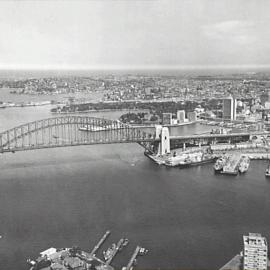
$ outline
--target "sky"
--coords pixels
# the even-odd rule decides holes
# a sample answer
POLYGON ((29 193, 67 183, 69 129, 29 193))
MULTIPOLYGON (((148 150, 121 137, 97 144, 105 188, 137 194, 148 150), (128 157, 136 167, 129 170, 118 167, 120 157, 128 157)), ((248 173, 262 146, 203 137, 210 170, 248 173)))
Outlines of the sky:
POLYGON ((10 1, 1 0, 0 5, 0 68, 31 69, 114 69, 161 68, 166 69, 236 67, 270 67, 270 0, 84 0, 28 1, 24 0, 10 1))

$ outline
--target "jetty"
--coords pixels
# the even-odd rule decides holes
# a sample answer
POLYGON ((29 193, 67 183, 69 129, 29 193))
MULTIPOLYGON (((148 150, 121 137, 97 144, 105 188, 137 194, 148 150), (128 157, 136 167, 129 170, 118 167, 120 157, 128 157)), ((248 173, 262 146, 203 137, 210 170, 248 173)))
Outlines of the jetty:
POLYGON ((110 235, 110 231, 106 231, 104 235, 103 236, 95 246, 90 253, 90 256, 94 256, 96 252, 102 245, 108 237, 110 235))
POLYGON ((132 256, 127 265, 128 266, 121 268, 124 270, 131 270, 132 267, 136 261, 136 259, 140 251, 140 247, 138 246, 137 246, 133 254, 132 255, 132 256))
POLYGON ((122 270, 130 270, 132 269, 134 264, 136 263, 137 257, 137 256, 141 255, 145 255, 148 251, 147 251, 143 248, 139 246, 137 246, 130 259, 127 265, 128 266, 123 267, 122 270), (143 249, 143 253, 142 251, 143 249))

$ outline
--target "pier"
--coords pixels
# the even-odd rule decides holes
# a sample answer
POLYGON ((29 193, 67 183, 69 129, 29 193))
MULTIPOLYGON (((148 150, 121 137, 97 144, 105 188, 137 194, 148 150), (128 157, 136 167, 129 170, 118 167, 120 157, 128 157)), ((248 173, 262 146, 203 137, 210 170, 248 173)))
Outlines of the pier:
POLYGON ((90 256, 94 256, 96 252, 102 245, 108 237, 110 235, 110 231, 106 231, 104 235, 103 236, 95 246, 90 253, 90 256))
MULTIPOLYGON (((110 265, 112 261, 118 252, 129 243, 127 238, 121 238, 117 244, 113 244, 113 247, 108 249, 110 255, 103 260, 97 257, 95 253, 101 246, 103 244, 110 234, 110 231, 106 231, 105 233, 99 241, 94 247, 91 253, 84 251, 79 247, 65 248, 53 248, 53 247, 41 252, 37 259, 33 260, 29 258, 27 262, 30 266, 30 270, 38 269, 42 270, 53 269, 55 265, 60 265, 62 270, 75 269, 87 270, 91 269, 106 270, 113 270, 118 269, 110 265)), ((144 255, 149 251, 138 246, 137 247, 131 258, 128 263, 127 268, 124 267, 122 268, 131 270, 135 262, 138 255, 144 255)))
POLYGON ((127 265, 127 266, 122 268, 122 270, 131 270, 133 265, 136 261, 136 259, 139 254, 141 247, 137 246, 133 254, 132 255, 132 256, 127 265))

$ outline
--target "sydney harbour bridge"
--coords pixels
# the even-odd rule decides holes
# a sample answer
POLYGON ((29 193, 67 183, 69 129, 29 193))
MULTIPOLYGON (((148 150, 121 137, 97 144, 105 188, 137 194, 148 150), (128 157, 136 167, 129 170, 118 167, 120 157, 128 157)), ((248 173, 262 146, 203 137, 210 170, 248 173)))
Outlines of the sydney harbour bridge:
POLYGON ((182 136, 180 134, 176 136, 170 136, 168 132, 163 135, 153 127, 150 132, 146 132, 142 129, 137 127, 133 127, 115 120, 83 116, 65 116, 45 119, 23 124, 0 133, 0 153, 47 148, 101 144, 128 143, 138 143, 148 150, 157 151, 160 144, 164 143, 164 140, 169 140, 171 149, 181 146, 185 143, 190 143, 194 144, 203 143, 211 143, 223 141, 228 142, 246 140, 250 139, 250 133, 222 134, 210 134, 182 136))

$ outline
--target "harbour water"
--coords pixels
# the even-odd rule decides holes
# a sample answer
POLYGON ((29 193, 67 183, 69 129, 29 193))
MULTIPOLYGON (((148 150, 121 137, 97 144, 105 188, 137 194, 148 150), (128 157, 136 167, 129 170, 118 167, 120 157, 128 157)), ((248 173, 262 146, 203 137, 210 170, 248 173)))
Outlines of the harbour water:
MULTIPOLYGON (((0 236, 0 269, 11 270, 27 270, 26 260, 29 257, 36 257, 38 252, 50 247, 69 247, 75 244, 89 251, 106 230, 111 230, 113 234, 104 248, 123 237, 128 237, 133 245, 127 247, 115 260, 113 265, 120 267, 126 263, 136 245, 139 244, 149 249, 149 254, 139 259, 139 269, 218 269, 242 249, 242 235, 251 232, 259 232, 270 239, 270 181, 263 176, 267 165, 266 161, 252 161, 247 174, 234 177, 214 174, 211 164, 184 169, 162 167, 155 164, 142 154, 144 149, 136 144, 106 145, 88 146, 20 152, 0 155, 0 236)), ((9 108, 0 111, 0 131, 30 121, 50 117, 49 106, 34 108, 9 108)), ((182 133, 202 133, 201 124, 182 127, 182 133)), ((94 115, 114 118, 122 113, 103 113, 94 115)))

